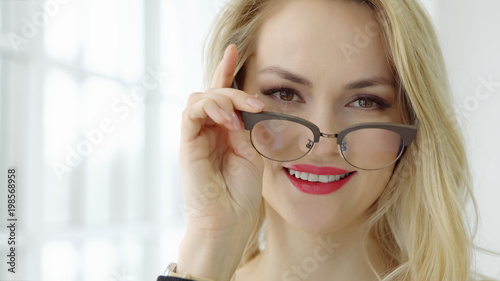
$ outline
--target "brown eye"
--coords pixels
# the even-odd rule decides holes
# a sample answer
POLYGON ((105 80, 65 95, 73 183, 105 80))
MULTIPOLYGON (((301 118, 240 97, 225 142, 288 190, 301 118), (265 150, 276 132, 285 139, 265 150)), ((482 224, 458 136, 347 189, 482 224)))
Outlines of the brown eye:
POLYGON ((292 101, 294 99, 295 95, 295 94, 282 91, 280 92, 279 93, 279 98, 284 101, 292 101))
POLYGON ((359 106, 359 107, 366 108, 372 108, 374 106, 375 102, 372 100, 368 98, 362 98, 358 100, 359 106))
POLYGON ((261 89, 262 94, 267 96, 271 96, 277 100, 277 101, 289 103, 287 102, 297 102, 301 103, 304 102, 299 92, 291 88, 281 87, 276 87, 278 88, 265 89, 261 89))
POLYGON ((380 98, 375 96, 358 96, 351 102, 350 102, 348 106, 357 108, 365 110, 373 110, 389 108, 391 105, 380 98))

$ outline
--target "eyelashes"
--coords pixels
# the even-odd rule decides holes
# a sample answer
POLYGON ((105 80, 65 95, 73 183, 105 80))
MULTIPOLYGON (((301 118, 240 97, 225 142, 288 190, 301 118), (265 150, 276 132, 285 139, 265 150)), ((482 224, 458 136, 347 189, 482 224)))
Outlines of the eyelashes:
MULTIPOLYGON (((352 97, 351 96, 345 106, 347 107, 351 107, 366 111, 373 110, 383 110, 391 107, 393 105, 384 99, 379 96, 372 94, 357 94, 352 97)), ((299 91, 289 87, 281 86, 276 87, 267 88, 263 88, 259 91, 265 96, 271 96, 279 102, 284 103, 293 103, 291 102, 306 103, 299 91)))
POLYGON ((274 87, 267 89, 262 89, 260 90, 263 95, 268 96, 272 96, 277 99, 283 102, 304 102, 303 98, 297 90, 288 87, 284 87, 278 86, 280 87, 274 87))
POLYGON ((391 107, 392 105, 380 97, 375 95, 371 95, 363 94, 362 95, 358 95, 352 98, 348 105, 349 106, 355 107, 359 107, 365 109, 372 109, 372 108, 375 103, 376 105, 379 109, 386 109, 391 107))

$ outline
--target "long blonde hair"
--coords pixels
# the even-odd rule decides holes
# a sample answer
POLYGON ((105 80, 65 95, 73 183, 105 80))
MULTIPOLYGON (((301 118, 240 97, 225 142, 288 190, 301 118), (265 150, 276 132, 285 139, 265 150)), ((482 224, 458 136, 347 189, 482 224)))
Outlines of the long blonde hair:
MULTIPOLYGON (((384 262, 390 270, 383 276, 379 276, 385 281, 402 280, 446 280, 461 281, 470 279, 473 253, 472 232, 465 211, 465 206, 471 201, 475 209, 464 143, 457 124, 443 58, 436 34, 427 14, 415 0, 345 0, 367 5, 372 11, 380 26, 388 57, 400 86, 401 107, 408 123, 418 117, 419 123, 417 138, 399 161, 385 190, 372 207, 373 211, 367 220, 365 234, 375 238, 383 253, 384 262)), ((240 59, 236 73, 243 67, 248 57, 254 52, 257 33, 260 24, 271 11, 271 6, 280 1, 274 0, 231 0, 222 10, 212 28, 205 54, 207 64, 205 79, 210 80, 218 63, 222 58, 225 47, 235 43, 240 54, 240 59)), ((259 253, 259 232, 263 223, 264 211, 248 244, 241 264, 246 263, 259 253)))

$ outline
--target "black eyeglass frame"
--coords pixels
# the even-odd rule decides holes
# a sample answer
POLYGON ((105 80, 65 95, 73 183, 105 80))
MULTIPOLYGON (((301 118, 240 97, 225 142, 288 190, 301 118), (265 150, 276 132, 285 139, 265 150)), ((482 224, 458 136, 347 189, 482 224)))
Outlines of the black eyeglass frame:
POLYGON ((403 153, 406 147, 412 143, 416 137, 419 120, 416 117, 413 125, 408 125, 395 123, 379 122, 360 123, 348 126, 344 128, 335 134, 330 134, 322 133, 317 125, 309 121, 299 117, 282 113, 265 111, 258 113, 240 112, 245 129, 251 132, 254 126, 261 121, 272 120, 284 120, 301 124, 310 129, 314 137, 314 142, 305 154, 295 159, 287 160, 278 160, 270 158, 260 152, 252 142, 252 144, 259 154, 268 159, 279 162, 288 162, 297 160, 305 156, 313 149, 314 145, 319 142, 320 137, 331 138, 336 138, 338 147, 340 147, 345 136, 349 133, 357 130, 370 128, 383 129, 394 132, 400 135, 403 141, 403 148, 394 161, 383 167, 372 169, 361 168, 349 162, 345 157, 341 149, 339 149, 340 153, 344 160, 354 167, 365 170, 379 170, 391 165, 399 159, 403 153))

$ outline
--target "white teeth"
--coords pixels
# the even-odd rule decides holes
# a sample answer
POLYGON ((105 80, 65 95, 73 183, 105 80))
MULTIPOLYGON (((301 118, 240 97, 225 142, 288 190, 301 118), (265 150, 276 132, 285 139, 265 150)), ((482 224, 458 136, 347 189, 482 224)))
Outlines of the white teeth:
POLYGON ((323 183, 327 183, 329 178, 329 176, 327 175, 319 175, 319 179, 318 181, 323 183))
POLYGON ((312 174, 304 172, 295 171, 291 169, 287 169, 290 175, 295 176, 295 177, 300 179, 305 180, 312 182, 318 182, 325 183, 335 181, 337 181, 346 177, 351 174, 350 172, 340 175, 322 175, 312 174))
POLYGON ((311 174, 309 174, 308 181, 315 182, 319 181, 319 175, 311 174))

